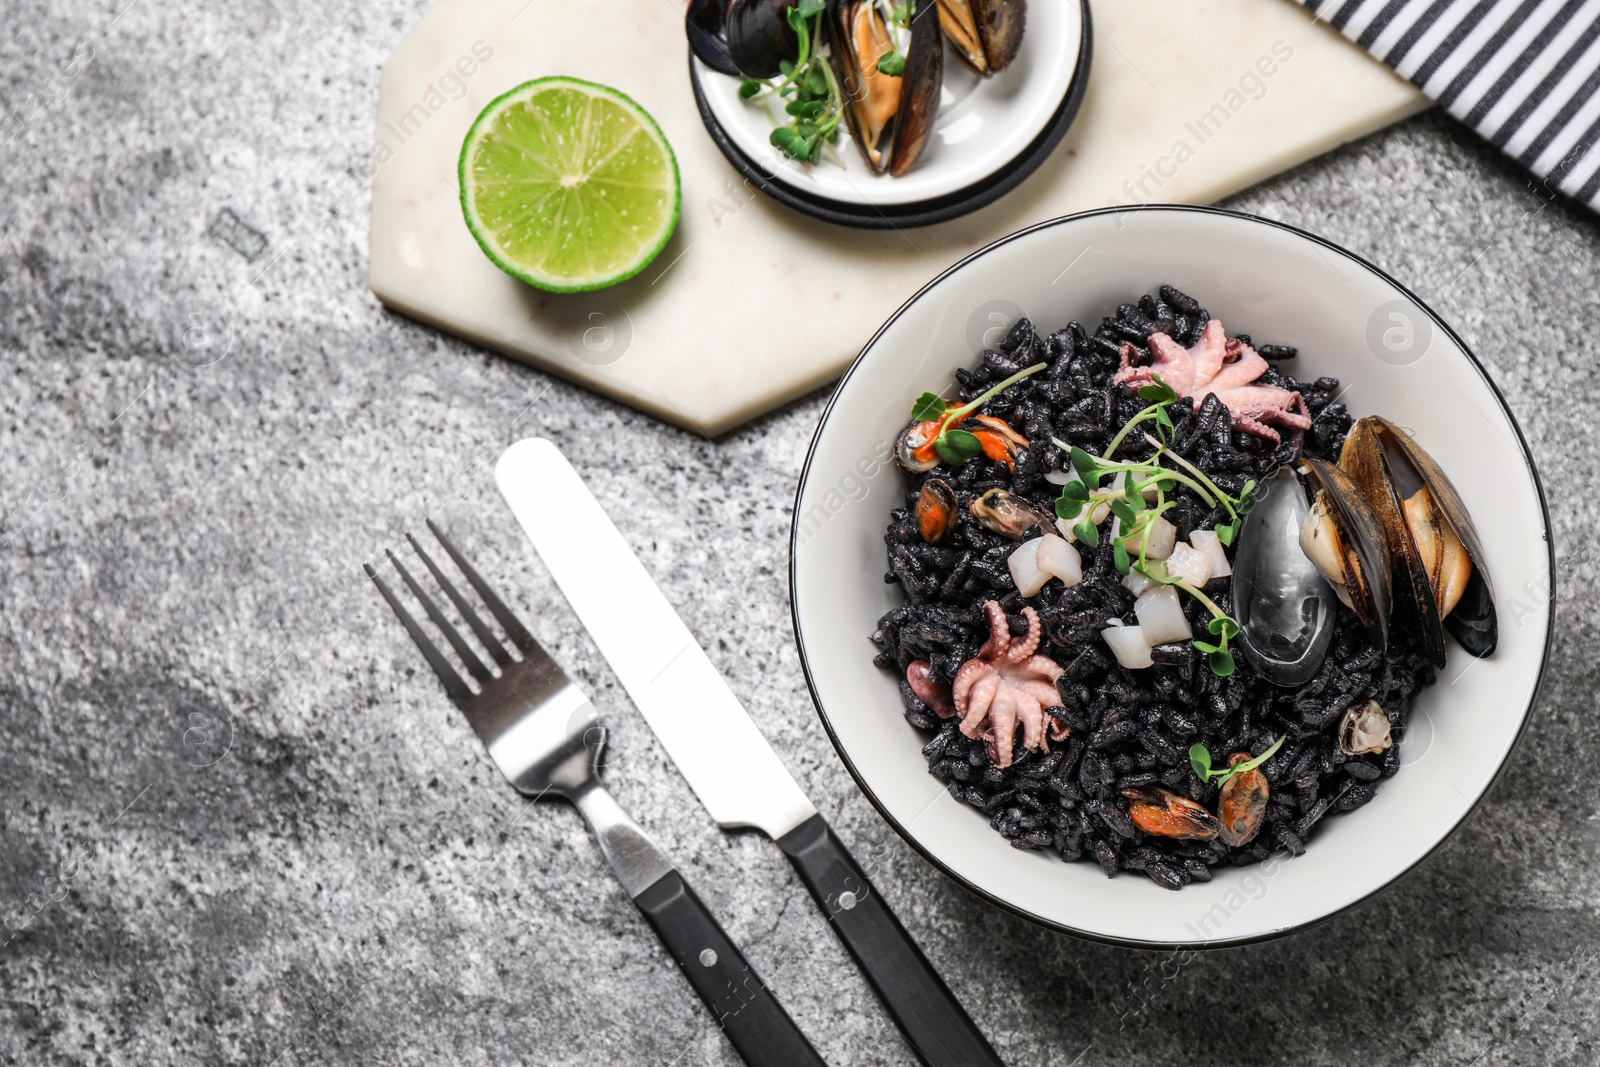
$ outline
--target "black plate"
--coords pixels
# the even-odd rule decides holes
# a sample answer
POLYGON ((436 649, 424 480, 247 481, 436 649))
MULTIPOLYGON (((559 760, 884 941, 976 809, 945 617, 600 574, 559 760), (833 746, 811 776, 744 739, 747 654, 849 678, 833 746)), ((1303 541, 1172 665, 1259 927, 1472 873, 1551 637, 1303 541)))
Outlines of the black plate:
POLYGON ((885 205, 850 204, 803 193, 773 178, 731 141, 710 109, 703 90, 693 50, 689 50, 690 78, 699 112, 710 136, 732 165, 761 192, 796 211, 834 224, 866 229, 897 229, 930 225, 960 217, 988 205, 1020 184, 1050 155, 1075 119, 1088 83, 1092 51, 1093 28, 1088 0, 1080 0, 1083 28, 1076 70, 1060 106, 1040 134, 1009 162, 979 182, 944 196, 905 204, 885 205))

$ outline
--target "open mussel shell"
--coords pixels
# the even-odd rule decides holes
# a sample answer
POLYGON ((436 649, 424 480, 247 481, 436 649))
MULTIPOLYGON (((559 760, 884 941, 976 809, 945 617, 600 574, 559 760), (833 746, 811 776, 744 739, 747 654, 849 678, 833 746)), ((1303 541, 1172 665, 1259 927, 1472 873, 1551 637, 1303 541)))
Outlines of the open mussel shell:
POLYGON ((737 71, 750 78, 763 79, 775 77, 781 72, 780 65, 784 60, 795 61, 799 54, 799 40, 788 20, 788 10, 796 5, 799 0, 727 0, 725 15, 725 30, 728 54, 737 71))
POLYGON ((1300 529, 1311 508, 1304 490, 1292 471, 1285 467, 1262 485, 1256 505, 1247 515, 1238 539, 1232 586, 1235 617, 1240 626, 1238 642, 1247 662, 1265 679, 1280 686, 1298 686, 1310 680, 1323 663, 1335 635, 1338 603, 1334 592, 1322 574, 1300 548, 1300 529))
POLYGON ((939 465, 941 458, 928 446, 940 429, 938 419, 921 422, 913 421, 906 426, 896 438, 893 450, 894 461, 905 471, 912 474, 924 473, 939 465))
POLYGON ((1458 602, 1444 616, 1443 623, 1468 653, 1476 657, 1491 655, 1497 645, 1498 629, 1493 589, 1486 563, 1486 555, 1479 535, 1461 496, 1437 462, 1408 433, 1384 419, 1375 415, 1374 420, 1382 428, 1385 444, 1391 443, 1407 460, 1430 491, 1435 503, 1464 549, 1472 567, 1458 602))
POLYGON ((686 34, 696 57, 713 69, 723 74, 736 76, 741 73, 731 58, 726 33, 726 19, 728 0, 691 0, 685 15, 686 34))
POLYGON ((1311 536, 1323 540, 1325 553, 1308 554, 1365 626, 1375 632, 1381 647, 1387 645, 1392 602, 1391 563, 1389 546, 1377 514, 1367 496, 1347 473, 1329 462, 1307 456, 1302 461, 1313 499, 1309 521, 1302 527, 1301 546, 1304 551, 1311 536))
POLYGON ((833 63, 845 98, 845 112, 853 140, 872 174, 902 176, 911 170, 931 139, 941 95, 943 76, 943 50, 936 4, 917 4, 908 33, 903 33, 905 66, 901 76, 886 75, 877 69, 878 60, 893 49, 892 5, 885 0, 830 0, 827 13, 833 63))
POLYGON ((1348 436, 1339 463, 1369 498, 1390 547, 1396 616, 1415 624, 1427 654, 1438 668, 1445 665, 1444 622, 1469 654, 1480 657, 1492 654, 1498 642, 1497 617, 1481 541, 1460 496, 1440 467, 1410 435, 1379 415, 1359 419, 1348 436))
POLYGON ((978 76, 987 77, 1008 67, 1020 50, 1026 22, 1026 0, 937 0, 941 28, 960 59, 978 76))

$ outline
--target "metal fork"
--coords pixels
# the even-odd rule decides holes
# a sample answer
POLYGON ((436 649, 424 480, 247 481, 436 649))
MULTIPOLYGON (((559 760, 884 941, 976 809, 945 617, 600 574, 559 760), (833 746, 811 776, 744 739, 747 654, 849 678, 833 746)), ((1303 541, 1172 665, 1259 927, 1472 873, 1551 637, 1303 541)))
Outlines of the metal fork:
POLYGON ((503 773, 521 793, 538 798, 553 794, 571 801, 587 820, 618 880, 648 920, 744 1061, 752 1067, 826 1067, 822 1060, 660 848, 623 810, 601 783, 598 775, 607 735, 597 710, 431 519, 427 526, 504 632, 498 636, 411 534, 407 541, 493 662, 488 665, 392 551, 386 554, 403 581, 464 666, 476 688, 453 666, 370 563, 364 568, 503 773))

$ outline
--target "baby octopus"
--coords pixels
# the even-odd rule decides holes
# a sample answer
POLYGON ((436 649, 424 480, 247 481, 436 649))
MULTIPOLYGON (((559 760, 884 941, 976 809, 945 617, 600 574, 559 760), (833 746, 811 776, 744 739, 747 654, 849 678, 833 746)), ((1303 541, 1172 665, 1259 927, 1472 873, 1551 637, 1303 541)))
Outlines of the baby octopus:
POLYGON ((960 729, 969 739, 985 738, 992 763, 1003 769, 1012 763, 1016 731, 1021 725, 1026 749, 1048 751, 1048 740, 1064 741, 1069 728, 1045 714, 1045 709, 1062 706, 1055 683, 1064 669, 1050 658, 1037 653, 1043 627, 1033 607, 1021 608, 1029 628, 1024 636, 1015 639, 1010 633, 1007 618, 999 603, 991 600, 983 605, 992 633, 977 655, 963 664, 951 684, 955 712, 962 717, 960 729))
POLYGON ((1121 346, 1121 365, 1113 380, 1134 388, 1150 383, 1156 373, 1181 396, 1191 398, 1197 410, 1206 395, 1214 393, 1229 408, 1236 429, 1276 445, 1282 440, 1275 426, 1300 432, 1310 428, 1312 420, 1299 393, 1268 384, 1257 384, 1257 379, 1270 368, 1268 362, 1249 345, 1226 337, 1220 320, 1210 319, 1198 344, 1186 350, 1165 333, 1153 333, 1148 340, 1153 362, 1148 366, 1134 366, 1135 346, 1125 342, 1121 346))

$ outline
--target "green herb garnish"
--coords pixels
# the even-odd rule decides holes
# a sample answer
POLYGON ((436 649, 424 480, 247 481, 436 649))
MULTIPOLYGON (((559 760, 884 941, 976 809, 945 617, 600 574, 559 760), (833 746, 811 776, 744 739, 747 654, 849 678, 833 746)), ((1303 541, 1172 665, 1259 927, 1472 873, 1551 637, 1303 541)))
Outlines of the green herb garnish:
POLYGON ((1239 624, 1193 584, 1166 573, 1165 563, 1148 559, 1149 542, 1156 521, 1177 504, 1167 496, 1181 486, 1194 493, 1208 508, 1223 507, 1229 520, 1215 527, 1220 543, 1231 546, 1256 499, 1257 482, 1248 479, 1236 498, 1223 491, 1204 472, 1172 450, 1173 424, 1167 407, 1179 399, 1176 391, 1157 375, 1136 391, 1150 405, 1135 414, 1112 439, 1101 458, 1058 439, 1052 441, 1066 452, 1078 479, 1066 483, 1056 503, 1056 516, 1071 525, 1075 536, 1090 547, 1099 545, 1094 514, 1103 505, 1119 526, 1112 559, 1122 576, 1136 571, 1155 582, 1174 585, 1201 601, 1213 615, 1208 627, 1216 642, 1194 641, 1195 647, 1206 654, 1210 670, 1219 677, 1230 676, 1237 667, 1228 642, 1239 633, 1239 624), (1137 425, 1154 420, 1159 436, 1142 435, 1156 450, 1149 460, 1116 462, 1110 459, 1137 425), (1163 458, 1170 458, 1178 470, 1162 466, 1163 458), (1117 474, 1123 475, 1124 486, 1113 483, 1117 474), (1146 492, 1155 494, 1153 502, 1146 499, 1146 492))
POLYGON ((775 95, 787 99, 785 110, 792 122, 773 130, 769 142, 787 157, 812 165, 820 161, 823 143, 836 144, 844 117, 844 94, 830 65, 820 51, 824 37, 823 14, 826 8, 826 0, 799 0, 798 4, 787 9, 786 18, 798 38, 799 48, 796 60, 780 62, 780 78, 767 81, 746 78, 739 87, 740 98, 751 103, 775 95))
POLYGON ((1281 735, 1272 745, 1259 755, 1247 761, 1234 766, 1213 769, 1211 753, 1203 743, 1196 743, 1189 749, 1189 758, 1192 769, 1203 784, 1216 780, 1219 788, 1232 776, 1253 770, 1268 760, 1284 743, 1287 735, 1281 735))
MULTIPOLYGON (((885 75, 898 77, 904 74, 907 60, 905 53, 901 51, 898 39, 891 35, 891 50, 879 58, 876 64, 876 69, 885 75)), ((896 5, 892 8, 889 21, 895 26, 909 30, 911 19, 915 16, 916 6, 914 1, 896 5)))

